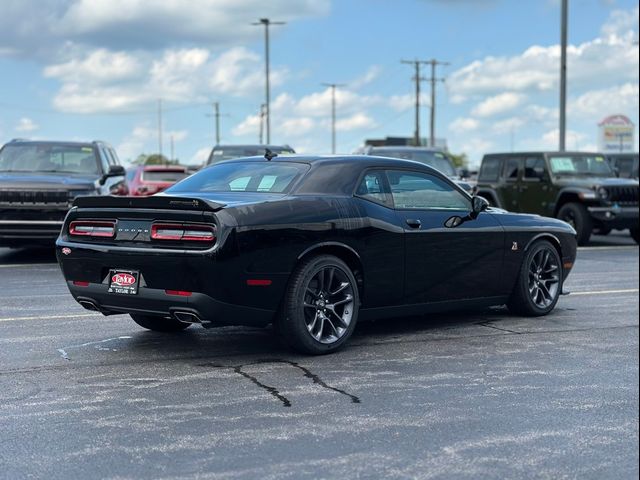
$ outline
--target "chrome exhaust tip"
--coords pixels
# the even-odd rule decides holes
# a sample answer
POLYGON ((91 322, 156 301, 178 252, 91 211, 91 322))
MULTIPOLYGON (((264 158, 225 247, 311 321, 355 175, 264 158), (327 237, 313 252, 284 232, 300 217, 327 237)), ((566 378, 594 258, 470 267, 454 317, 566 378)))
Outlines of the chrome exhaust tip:
POLYGON ((94 311, 101 312, 100 308, 93 302, 88 300, 78 300, 78 303, 86 309, 89 310, 94 311))
POLYGON ((186 323, 192 324, 197 323, 202 323, 202 322, 198 315, 192 312, 184 311, 173 311, 172 313, 174 318, 181 322, 186 323))

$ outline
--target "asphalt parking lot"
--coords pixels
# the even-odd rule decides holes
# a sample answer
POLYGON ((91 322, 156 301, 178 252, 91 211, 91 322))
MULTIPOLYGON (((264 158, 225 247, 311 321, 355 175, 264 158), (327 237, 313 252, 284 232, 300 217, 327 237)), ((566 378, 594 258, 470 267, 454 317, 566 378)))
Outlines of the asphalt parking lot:
POLYGON ((209 330, 193 327, 181 334, 169 335, 144 331, 125 316, 103 317, 80 308, 68 293, 50 251, 0 251, 0 478, 381 478, 638 478, 638 248, 627 236, 594 237, 593 247, 580 249, 577 264, 565 288, 573 293, 561 298, 553 314, 539 319, 517 318, 500 309, 360 324, 348 348, 332 356, 304 357, 280 348, 270 330, 233 327, 209 330))

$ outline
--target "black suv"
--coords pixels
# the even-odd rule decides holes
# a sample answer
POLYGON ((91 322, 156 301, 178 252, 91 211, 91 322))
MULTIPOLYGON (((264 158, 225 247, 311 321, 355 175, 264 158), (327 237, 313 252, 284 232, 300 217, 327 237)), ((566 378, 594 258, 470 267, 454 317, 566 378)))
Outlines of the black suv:
POLYGON ((97 141, 88 143, 12 140, 0 149, 0 247, 17 247, 53 244, 58 235, 65 216, 74 198, 81 195, 124 195, 128 193, 124 178, 125 170, 119 161, 113 148, 106 143, 97 141))
POLYGON ((255 156, 263 156, 267 148, 272 152, 279 155, 291 155, 297 153, 288 145, 273 145, 249 144, 247 145, 216 145, 212 150, 205 165, 207 166, 226 160, 237 158, 255 156))
POLYGON ((639 157, 638 153, 616 153, 614 154, 608 154, 607 157, 608 161, 615 170, 619 177, 628 178, 632 178, 639 179, 639 157))
POLYGON ((493 205, 510 211, 534 213, 559 218, 571 224, 576 229, 579 246, 588 242, 594 228, 604 231, 629 229, 634 240, 638 243, 639 199, 639 185, 637 180, 618 178, 604 155, 597 153, 573 152, 520 152, 484 155, 479 173, 476 193, 485 198, 493 205))
POLYGON ((466 191, 470 193, 471 185, 467 182, 462 180, 448 155, 442 150, 437 148, 408 146, 368 146, 358 152, 367 155, 371 155, 403 159, 415 161, 429 166, 434 168, 453 180, 466 191))

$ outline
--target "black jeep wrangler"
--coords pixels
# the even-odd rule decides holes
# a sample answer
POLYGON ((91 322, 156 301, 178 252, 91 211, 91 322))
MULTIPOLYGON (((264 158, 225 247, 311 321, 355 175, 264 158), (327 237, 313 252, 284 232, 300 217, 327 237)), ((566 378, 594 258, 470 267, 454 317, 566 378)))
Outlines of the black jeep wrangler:
POLYGON ((578 245, 587 245, 593 230, 597 229, 605 233, 613 229, 621 230, 628 229, 635 241, 639 241, 639 184, 637 180, 616 177, 616 173, 603 154, 579 152, 519 152, 490 154, 484 156, 478 177, 477 194, 485 198, 493 205, 510 211, 533 213, 561 219, 569 223, 576 229, 578 245))
POLYGON ((0 247, 21 247, 53 244, 58 235, 65 216, 75 197, 82 195, 126 195, 128 191, 124 177, 125 171, 112 147, 105 143, 96 141, 91 143, 14 140, 4 145, 0 150, 0 247))

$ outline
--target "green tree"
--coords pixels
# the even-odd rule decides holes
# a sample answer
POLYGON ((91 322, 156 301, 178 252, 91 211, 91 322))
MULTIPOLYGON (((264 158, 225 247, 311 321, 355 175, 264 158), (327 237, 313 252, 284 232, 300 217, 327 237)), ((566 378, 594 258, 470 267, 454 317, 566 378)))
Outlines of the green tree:
POLYGON ((467 167, 468 165, 468 158, 466 153, 456 154, 449 153, 449 156, 453 163, 456 168, 460 168, 467 167))

